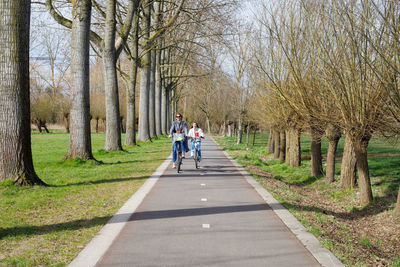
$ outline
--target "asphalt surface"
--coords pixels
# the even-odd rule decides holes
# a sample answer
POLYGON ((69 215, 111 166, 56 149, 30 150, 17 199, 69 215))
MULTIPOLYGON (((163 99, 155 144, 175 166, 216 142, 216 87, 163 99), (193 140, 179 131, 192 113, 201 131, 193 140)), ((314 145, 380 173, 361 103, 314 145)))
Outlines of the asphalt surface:
POLYGON ((203 160, 200 165, 200 169, 195 169, 193 159, 188 157, 184 160, 181 173, 177 174, 175 169, 168 168, 149 193, 96 266, 320 266, 316 260, 242 176, 212 140, 208 138, 202 142, 203 160))

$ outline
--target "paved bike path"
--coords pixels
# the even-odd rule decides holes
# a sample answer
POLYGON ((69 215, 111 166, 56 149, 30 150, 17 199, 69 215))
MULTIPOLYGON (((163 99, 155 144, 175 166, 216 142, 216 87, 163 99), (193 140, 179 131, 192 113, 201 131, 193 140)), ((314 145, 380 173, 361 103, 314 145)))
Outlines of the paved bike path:
POLYGON ((311 254, 248 183, 237 169, 211 139, 207 138, 202 144, 203 159, 200 169, 195 169, 193 159, 187 158, 183 161, 182 172, 178 175, 175 169, 169 168, 163 174, 132 216, 113 243, 96 266, 320 266, 311 254))

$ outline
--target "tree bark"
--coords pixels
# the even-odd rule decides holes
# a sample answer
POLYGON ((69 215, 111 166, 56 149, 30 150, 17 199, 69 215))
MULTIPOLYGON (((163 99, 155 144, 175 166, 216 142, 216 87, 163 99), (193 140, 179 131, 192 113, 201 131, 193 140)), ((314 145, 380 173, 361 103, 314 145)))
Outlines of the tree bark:
POLYGON ((286 134, 285 130, 281 130, 280 135, 280 146, 279 159, 281 162, 285 162, 286 154, 286 134))
POLYGON ((155 108, 156 110, 155 104, 156 98, 155 94, 156 86, 156 59, 157 55, 155 50, 150 50, 151 56, 151 61, 150 59, 151 65, 150 81, 149 96, 149 119, 150 137, 155 137, 156 135, 156 123, 155 108))
POLYGON ((273 135, 274 141, 274 157, 275 159, 279 159, 280 149, 280 132, 275 130, 274 133, 274 137, 273 135))
POLYGON ((211 129, 210 120, 208 116, 206 116, 207 131, 209 135, 210 133, 211 135, 211 129))
POLYGON ((371 137, 367 136, 360 139, 358 138, 352 138, 352 142, 354 146, 354 150, 355 152, 357 165, 358 179, 360 194, 360 205, 367 205, 371 203, 373 199, 368 164, 367 149, 370 138, 371 137))
POLYGON ((44 129, 45 129, 46 133, 50 133, 46 125, 46 122, 45 122, 42 124, 44 129))
POLYGON ((31 185, 35 184, 44 185, 46 184, 39 178, 35 172, 32 159, 31 144, 30 101, 29 53, 30 5, 30 0, 4 0, 0 2, 0 41, 1 45, 0 62, 0 169, 0 180, 12 179, 16 184, 25 185, 31 185))
POLYGON ((330 183, 334 182, 335 175, 336 153, 337 148, 341 135, 341 130, 331 125, 328 125, 326 132, 326 136, 329 141, 328 152, 327 151, 326 172, 326 177, 325 179, 326 183, 330 183))
POLYGON ((132 146, 136 145, 136 97, 135 99, 137 77, 138 63, 138 54, 139 50, 138 43, 139 17, 139 13, 138 9, 134 12, 133 25, 133 30, 132 37, 129 43, 129 47, 132 54, 130 61, 129 86, 127 86, 126 98, 127 112, 126 127, 125 146, 132 146))
POLYGON ((274 153, 274 130, 271 128, 269 132, 268 147, 268 154, 270 154, 274 153))
POLYGON ((249 144, 250 129, 250 125, 248 122, 246 129, 247 127, 246 132, 246 146, 250 145, 249 144))
POLYGON ((289 149, 290 151, 290 135, 288 130, 285 131, 286 139, 286 146, 285 153, 286 151, 285 156, 285 163, 289 164, 290 162, 289 149))
POLYGON ((321 146, 321 142, 322 134, 318 131, 314 129, 311 129, 311 174, 312 176, 317 177, 323 175, 322 159, 321 146))
POLYGON ((95 132, 98 133, 99 127, 99 118, 96 118, 95 121, 96 121, 95 126, 95 132))
POLYGON ((295 128, 291 127, 292 128, 289 128, 290 143, 289 152, 289 162, 290 167, 300 167, 301 165, 301 152, 300 137, 301 135, 299 130, 295 128))
POLYGON ((104 37, 103 62, 105 90, 106 114, 106 137, 105 150, 111 151, 122 150, 121 140, 120 115, 117 75, 116 62, 115 36, 116 32, 116 0, 107 0, 106 15, 106 19, 104 37))
POLYGON ((228 124, 228 136, 231 137, 233 136, 232 131, 232 124, 228 124))
POLYGON ((42 129, 40 121, 38 121, 34 123, 36 127, 38 133, 41 133, 42 131, 41 127, 42 129))
POLYGON ((70 97, 71 101, 70 114, 70 141, 68 151, 64 158, 80 158, 84 160, 88 160, 93 159, 91 144, 90 113, 90 95, 89 72, 89 56, 90 38, 89 38, 91 14, 91 0, 82 0, 77 2, 72 11, 72 23, 71 46, 71 80, 72 84, 70 97))
POLYGON ((345 189, 353 188, 355 187, 356 179, 356 160, 354 148, 349 134, 346 134, 345 137, 344 151, 342 159, 341 167, 340 182, 340 186, 345 189))
POLYGON ((226 120, 224 120, 223 123, 222 128, 223 126, 222 132, 222 136, 225 137, 226 135, 226 120))
POLYGON ((64 114, 64 125, 66 133, 70 133, 70 114, 68 113, 69 114, 64 114))
POLYGON ((256 135, 257 127, 254 128, 253 137, 253 143, 252 144, 254 148, 255 145, 256 135))
POLYGON ((161 72, 160 64, 161 58, 161 51, 157 49, 156 54, 156 68, 155 89, 155 117, 156 131, 156 135, 158 136, 163 134, 162 131, 161 115, 162 95, 161 72))
POLYGON ((242 142, 242 136, 243 132, 242 125, 242 121, 241 117, 239 117, 238 126, 237 142, 237 144, 241 144, 242 142))
MULTIPOLYGON (((142 60, 142 65, 140 79, 140 92, 139 115, 139 122, 138 137, 138 141, 146 142, 151 140, 150 136, 149 113, 149 96, 151 73, 151 54, 148 43, 144 49, 146 52, 142 60)), ((143 23, 144 41, 148 40, 150 36, 151 18, 150 16, 151 12, 151 0, 143 1, 143 23)))

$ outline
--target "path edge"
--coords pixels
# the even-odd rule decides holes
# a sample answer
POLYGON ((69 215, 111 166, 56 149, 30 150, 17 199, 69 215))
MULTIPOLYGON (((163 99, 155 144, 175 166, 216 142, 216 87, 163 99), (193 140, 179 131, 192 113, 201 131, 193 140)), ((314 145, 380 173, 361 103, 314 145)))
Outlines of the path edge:
POLYGON ((289 229, 322 266, 329 267, 344 267, 345 265, 330 251, 322 246, 318 239, 313 234, 309 233, 303 225, 278 201, 262 186, 255 180, 253 176, 246 171, 244 167, 231 157, 215 140, 216 139, 209 137, 214 141, 224 154, 238 170, 242 174, 245 179, 272 209, 275 213, 289 229))
POLYGON ((95 266, 106 252, 128 221, 131 216, 142 202, 143 200, 151 190, 158 180, 168 167, 171 161, 172 157, 171 154, 143 184, 118 211, 102 228, 95 237, 93 237, 89 243, 85 247, 78 255, 67 267, 84 267, 95 266))

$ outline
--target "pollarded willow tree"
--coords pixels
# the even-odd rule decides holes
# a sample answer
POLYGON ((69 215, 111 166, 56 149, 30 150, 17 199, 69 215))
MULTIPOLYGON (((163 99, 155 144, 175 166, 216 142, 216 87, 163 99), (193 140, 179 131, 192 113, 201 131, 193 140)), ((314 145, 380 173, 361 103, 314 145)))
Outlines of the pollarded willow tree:
POLYGON ((30 92, 29 67, 29 46, 30 12, 31 4, 30 0, 9 0, 0 2, 0 39, 2 50, 0 58, 0 165, 0 180, 11 179, 17 184, 24 185, 31 185, 35 184, 46 185, 43 181, 39 179, 35 172, 32 159, 30 129, 30 101, 29 96, 30 92))
MULTIPOLYGON (((383 61, 381 64, 372 64, 375 62, 370 62, 376 76, 384 91, 386 92, 388 99, 385 103, 390 112, 394 120, 387 129, 397 134, 399 133, 400 113, 400 42, 400 6, 397 2, 389 1, 384 1, 383 3, 380 1, 371 0, 367 2, 371 5, 371 12, 377 13, 377 23, 373 20, 365 20, 366 27, 369 27, 373 33, 367 37, 371 43, 372 47, 383 61), (376 38, 378 36, 381 38, 376 38)), ((396 216, 400 217, 400 188, 399 188, 395 213, 396 216)))
MULTIPOLYGON (((278 12, 270 12, 270 17, 266 17, 262 22, 266 29, 267 35, 275 45, 268 47, 278 47, 281 52, 277 55, 283 56, 284 62, 283 66, 289 71, 285 81, 285 86, 275 86, 282 99, 290 104, 294 111, 302 116, 304 122, 310 130, 313 139, 318 142, 323 131, 327 128, 327 135, 330 140, 331 150, 335 148, 341 130, 345 131, 347 143, 351 143, 354 150, 359 178, 358 182, 360 190, 360 202, 363 206, 372 202, 372 193, 368 167, 367 154, 368 143, 373 133, 387 131, 392 120, 385 104, 388 100, 387 93, 383 88, 382 79, 378 79, 376 73, 383 68, 386 64, 377 51, 376 46, 381 43, 385 25, 377 19, 378 12, 373 12, 373 1, 326 1, 322 2, 289 0, 278 3, 278 12), (373 31, 371 25, 379 25, 379 30, 373 31)), ((312 160, 313 174, 318 173, 316 167, 321 168, 320 162, 312 160)), ((331 158, 328 180, 332 180, 334 167, 331 163, 335 160, 331 158)), ((266 71, 267 77, 273 77, 276 68, 266 71)), ((271 53, 270 58, 271 66, 275 64, 272 55, 276 55, 271 53)), ((320 156, 320 147, 316 147, 318 151, 320 156)))

